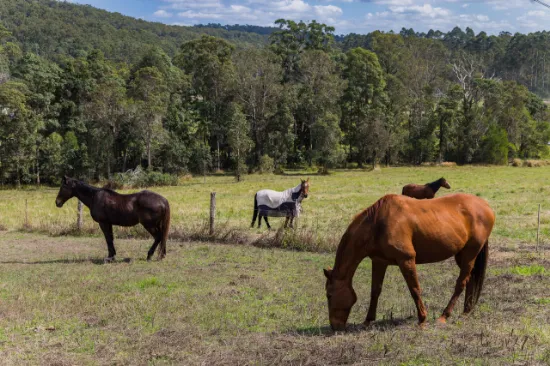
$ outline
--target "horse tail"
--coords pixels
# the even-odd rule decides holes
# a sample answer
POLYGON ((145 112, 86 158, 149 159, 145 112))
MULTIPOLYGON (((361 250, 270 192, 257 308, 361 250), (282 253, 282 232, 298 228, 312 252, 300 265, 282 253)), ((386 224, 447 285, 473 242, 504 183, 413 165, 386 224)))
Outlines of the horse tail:
POLYGON ((254 227, 254 225, 258 215, 258 208, 257 197, 257 193, 254 198, 253 219, 252 217, 252 220, 251 227, 254 227))
POLYGON ((166 201, 166 206, 164 214, 164 216, 161 221, 162 239, 160 243, 158 257, 159 255, 159 259, 163 259, 165 257, 166 253, 166 243, 167 243, 170 226, 170 221, 171 217, 170 208, 168 201, 166 201))
POLYGON ((468 313, 472 311, 474 307, 477 303, 482 290, 485 275, 488 259, 488 239, 484 246, 476 257, 474 267, 471 273, 471 275, 466 287, 466 292, 464 306, 464 313, 468 313))

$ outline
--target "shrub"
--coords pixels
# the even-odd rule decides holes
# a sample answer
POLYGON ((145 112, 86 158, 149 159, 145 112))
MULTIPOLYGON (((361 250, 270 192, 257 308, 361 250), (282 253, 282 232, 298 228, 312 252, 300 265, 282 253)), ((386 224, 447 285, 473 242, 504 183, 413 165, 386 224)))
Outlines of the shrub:
POLYGON ((143 188, 155 186, 174 186, 178 185, 178 178, 177 176, 154 171, 145 171, 139 166, 134 170, 129 170, 124 173, 117 173, 108 184, 116 188, 118 187, 137 188, 143 188))
POLYGON ((513 158, 512 166, 517 167, 521 167, 523 164, 522 160, 517 158, 515 158, 514 160, 513 158))
POLYGON ((262 174, 271 174, 273 173, 275 169, 274 164, 274 159, 267 155, 263 155, 260 159, 259 166, 259 173, 262 174))
POLYGON ((274 169, 274 174, 280 175, 284 175, 285 173, 284 168, 283 170, 282 166, 278 166, 278 167, 274 169))

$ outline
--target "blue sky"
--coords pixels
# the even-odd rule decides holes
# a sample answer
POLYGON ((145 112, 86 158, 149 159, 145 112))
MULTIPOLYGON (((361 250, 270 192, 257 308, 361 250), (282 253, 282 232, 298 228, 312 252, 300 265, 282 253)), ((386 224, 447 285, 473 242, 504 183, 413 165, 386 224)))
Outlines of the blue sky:
POLYGON ((392 29, 398 31, 403 27, 413 28, 417 31, 426 31, 431 28, 447 31, 458 25, 464 29, 470 26, 476 33, 482 30, 492 34, 497 34, 501 31, 520 32, 526 33, 550 28, 550 9, 529 0, 473 0, 469 1, 451 0, 131 0, 71 0, 77 3, 82 3, 131 16, 168 24, 189 25, 201 23, 272 25, 274 20, 281 18, 309 21, 314 19, 336 27, 336 34, 353 32, 366 33, 377 29, 387 31, 392 29))

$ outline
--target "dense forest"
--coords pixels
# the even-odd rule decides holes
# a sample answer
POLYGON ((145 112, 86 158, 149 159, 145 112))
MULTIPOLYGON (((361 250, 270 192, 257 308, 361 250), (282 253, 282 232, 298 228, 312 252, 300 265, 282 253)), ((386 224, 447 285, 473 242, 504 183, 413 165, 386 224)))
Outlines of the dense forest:
POLYGON ((550 139, 550 112, 541 98, 549 94, 550 71, 545 59, 550 49, 550 32, 525 35, 504 33, 494 36, 456 28, 447 33, 432 31, 421 33, 404 29, 398 34, 375 31, 366 35, 334 36, 334 29, 323 24, 278 20, 276 29, 251 26, 210 26, 180 27, 146 22, 80 5, 46 0, 3 0, 0 4, 0 177, 1 183, 57 183, 62 173, 87 179, 103 179, 140 167, 158 177, 226 170, 240 174, 292 167, 318 167, 322 173, 333 167, 440 162, 506 164, 512 158, 546 158, 550 139))

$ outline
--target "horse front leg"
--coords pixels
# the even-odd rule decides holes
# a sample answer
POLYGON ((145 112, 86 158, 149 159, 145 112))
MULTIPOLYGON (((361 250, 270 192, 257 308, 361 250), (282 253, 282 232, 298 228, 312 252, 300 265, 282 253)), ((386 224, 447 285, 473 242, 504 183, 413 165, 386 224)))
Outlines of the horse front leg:
POLYGON ((364 325, 369 326, 372 321, 376 320, 376 315, 379 296, 380 296, 385 275, 386 271, 388 265, 384 262, 378 261, 372 261, 371 298, 370 302, 367 316, 364 325))
POLYGON ((290 217, 288 216, 287 216, 285 221, 284 228, 286 229, 288 226, 289 221, 290 217))
POLYGON ((293 223, 294 219, 294 215, 291 215, 290 218, 290 228, 294 229, 294 225, 293 223))
POLYGON ((100 227, 104 234, 108 249, 108 257, 104 259, 105 263, 109 263, 113 261, 114 261, 114 257, 116 256, 116 251, 114 245, 114 239, 112 225, 107 223, 99 223, 100 227))

